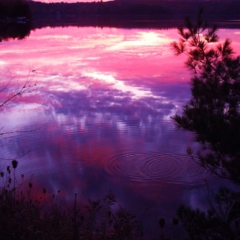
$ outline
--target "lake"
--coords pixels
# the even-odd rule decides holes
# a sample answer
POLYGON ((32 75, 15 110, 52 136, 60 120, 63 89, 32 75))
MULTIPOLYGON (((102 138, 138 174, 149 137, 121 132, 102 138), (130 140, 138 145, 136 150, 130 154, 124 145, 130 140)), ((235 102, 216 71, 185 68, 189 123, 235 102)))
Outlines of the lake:
MULTIPOLYGON (((179 39, 176 28, 164 29, 137 29, 82 27, 46 28, 34 30, 26 39, 3 41, 0 45, 0 63, 1 85, 5 90, 0 93, 3 101, 9 92, 14 92, 27 82, 27 90, 1 109, 1 132, 11 132, 1 137, 1 156, 3 169, 13 159, 18 159, 19 163, 17 175, 23 174, 32 181, 36 189, 40 191, 45 187, 49 193, 56 193, 60 189, 60 198, 72 201, 76 192, 78 200, 99 199, 112 190, 115 194, 119 203, 143 220, 145 233, 153 237, 159 236, 160 232, 158 221, 160 217, 165 217, 169 227, 178 207, 182 203, 195 207, 206 207, 206 181, 212 188, 226 182, 215 177, 192 161, 186 152, 187 146, 198 147, 191 133, 176 129, 172 116, 182 112, 182 107, 191 98, 190 85, 190 74, 184 65, 185 56, 175 57, 170 47, 170 42, 179 39)), ((219 29, 220 39, 231 38, 236 53, 240 55, 240 29, 219 29)))

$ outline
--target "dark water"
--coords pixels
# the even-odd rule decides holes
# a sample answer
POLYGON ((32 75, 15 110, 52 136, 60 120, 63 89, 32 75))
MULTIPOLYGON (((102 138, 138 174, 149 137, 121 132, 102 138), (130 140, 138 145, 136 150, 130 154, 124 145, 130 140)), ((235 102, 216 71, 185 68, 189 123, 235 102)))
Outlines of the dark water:
MULTIPOLYGON (((138 216, 143 219, 145 232, 157 237, 160 232, 158 228, 158 219, 166 216, 169 226, 179 204, 184 203, 194 207, 206 207, 205 191, 207 183, 214 188, 222 182, 192 161, 186 153, 187 146, 198 148, 191 133, 176 129, 172 117, 176 113, 182 113, 182 107, 190 98, 189 80, 190 76, 183 64, 184 58, 174 56, 168 44, 178 38, 176 29, 167 30, 100 28, 87 27, 85 28, 70 27, 66 28, 47 28, 31 32, 29 38, 20 41, 14 40, 2 42, 0 46, 0 63, 1 83, 3 87, 8 84, 6 91, 1 92, 1 99, 5 99, 9 92, 20 88, 26 82, 31 86, 21 95, 1 109, 1 123, 3 132, 13 131, 13 133, 1 136, 1 154, 3 169, 9 160, 18 158, 19 164, 18 174, 24 174, 33 181, 37 189, 45 188, 50 192, 57 192, 60 188, 62 199, 72 200, 75 192, 80 200, 101 198, 111 190, 115 193, 120 204, 130 209, 138 216)), ((219 33, 221 38, 232 38, 236 52, 240 53, 240 29, 221 29, 219 33)))

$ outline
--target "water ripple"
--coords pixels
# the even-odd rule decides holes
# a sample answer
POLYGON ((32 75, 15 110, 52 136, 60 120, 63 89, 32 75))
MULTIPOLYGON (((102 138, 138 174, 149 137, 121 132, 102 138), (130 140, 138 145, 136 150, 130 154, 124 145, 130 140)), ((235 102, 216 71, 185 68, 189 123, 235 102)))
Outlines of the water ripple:
POLYGON ((210 173, 193 161, 188 155, 167 154, 153 153, 150 154, 146 153, 123 153, 109 159, 105 166, 105 170, 111 175, 115 177, 123 177, 131 181, 144 182, 158 183, 160 182, 164 183, 177 184, 189 186, 193 186, 200 185, 204 184, 204 179, 210 178, 210 173))

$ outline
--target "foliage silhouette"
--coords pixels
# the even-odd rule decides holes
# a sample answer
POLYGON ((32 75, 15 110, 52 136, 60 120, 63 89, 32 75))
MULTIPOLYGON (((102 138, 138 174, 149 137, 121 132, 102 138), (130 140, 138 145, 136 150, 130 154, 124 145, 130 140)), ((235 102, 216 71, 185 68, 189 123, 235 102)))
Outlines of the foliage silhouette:
MULTIPOLYGON (((171 44, 176 55, 183 54, 187 55, 186 65, 193 75, 191 82, 191 89, 192 97, 188 103, 184 106, 182 115, 175 115, 173 118, 177 127, 194 133, 196 140, 201 146, 200 150, 187 149, 188 154, 203 167, 218 176, 232 180, 235 184, 240 184, 240 85, 240 57, 235 55, 229 39, 220 42, 216 26, 211 26, 202 19, 202 8, 199 12, 195 25, 189 18, 185 18, 185 28, 179 27, 180 40, 171 44)), ((240 212, 240 192, 231 190, 222 186, 215 195, 208 192, 207 197, 210 207, 208 211, 206 212, 183 205, 178 210, 178 215, 185 228, 189 235, 189 239, 206 240, 235 240, 240 239, 240 230, 239 226, 240 212)))
POLYGON ((210 26, 202 20, 202 9, 198 16, 197 23, 193 24, 187 17, 185 21, 186 29, 179 27, 180 41, 171 43, 176 55, 182 54, 186 54, 187 58, 186 65, 194 75, 191 80, 192 99, 184 106, 182 115, 175 115, 173 118, 177 127, 193 132, 196 137, 196 141, 202 145, 202 150, 195 152, 189 148, 188 153, 202 166, 220 177, 228 178, 240 184, 240 163, 239 159, 240 155, 240 114, 239 110, 240 98, 240 57, 234 55, 230 40, 226 39, 223 43, 219 43, 219 39, 216 26, 210 26))
POLYGON ((48 193, 44 188, 42 194, 37 193, 37 197, 35 197, 34 190, 34 183, 26 181, 24 175, 21 175, 20 180, 16 175, 15 171, 19 163, 14 159, 11 166, 7 166, 6 171, 0 171, 0 179, 2 183, 0 189, 0 235, 2 240, 13 239, 47 239, 52 240, 59 239, 112 239, 116 240, 125 239, 140 239, 142 234, 142 228, 139 220, 126 209, 117 204, 116 196, 110 191, 103 199, 95 200, 89 200, 88 204, 75 206, 73 210, 71 207, 64 207, 58 200, 60 190, 57 195, 48 193), (17 181, 18 185, 14 186, 17 181))
POLYGON ((188 233, 191 240, 236 240, 240 239, 240 230, 239 226, 240 212, 240 193, 236 191, 232 191, 227 188, 223 187, 219 189, 217 194, 210 197, 215 200, 210 200, 210 209, 206 212, 202 211, 198 209, 193 209, 187 206, 181 205, 178 210, 178 215, 185 228, 188 233))

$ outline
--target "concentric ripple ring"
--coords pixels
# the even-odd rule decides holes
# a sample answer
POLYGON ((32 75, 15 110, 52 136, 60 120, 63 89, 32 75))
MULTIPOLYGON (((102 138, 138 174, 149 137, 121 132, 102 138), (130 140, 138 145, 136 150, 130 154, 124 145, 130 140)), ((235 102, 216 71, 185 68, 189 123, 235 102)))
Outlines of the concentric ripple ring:
POLYGON ((205 169, 201 167, 196 163, 187 155, 168 154, 152 153, 123 153, 109 159, 105 166, 105 170, 111 175, 116 177, 127 178, 128 180, 142 182, 150 182, 154 183, 161 182, 184 185, 201 185, 204 183, 204 179, 209 178, 210 174, 205 169))

